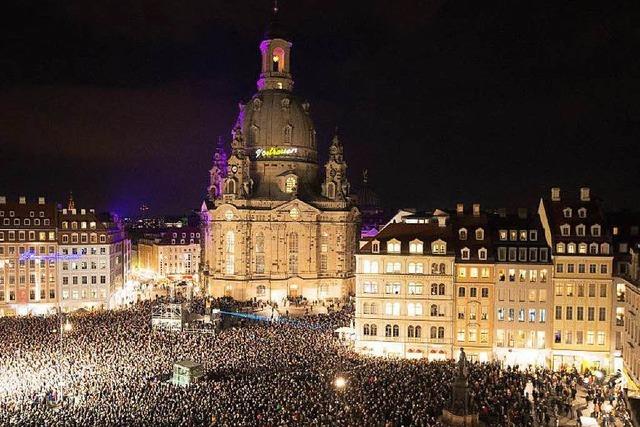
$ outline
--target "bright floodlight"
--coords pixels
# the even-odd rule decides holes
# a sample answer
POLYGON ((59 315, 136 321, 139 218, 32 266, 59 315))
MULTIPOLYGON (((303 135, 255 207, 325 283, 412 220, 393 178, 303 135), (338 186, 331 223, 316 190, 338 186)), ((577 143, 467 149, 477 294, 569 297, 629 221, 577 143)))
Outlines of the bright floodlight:
POLYGON ((346 380, 344 377, 340 376, 339 376, 335 379, 334 383, 335 387, 339 389, 341 389, 345 387, 346 385, 346 380))
POLYGON ((64 331, 68 332, 72 330, 72 326, 70 322, 68 320, 64 325, 64 331))

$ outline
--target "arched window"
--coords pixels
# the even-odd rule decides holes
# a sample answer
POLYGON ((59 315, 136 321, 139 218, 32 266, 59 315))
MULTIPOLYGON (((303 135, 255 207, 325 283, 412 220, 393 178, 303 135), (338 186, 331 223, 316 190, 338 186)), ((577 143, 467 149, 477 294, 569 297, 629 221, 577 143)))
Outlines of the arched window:
POLYGON ((392 326, 389 324, 388 323, 385 327, 385 336, 387 337, 391 337, 392 335, 392 326))
POLYGON ((256 274, 265 274, 265 264, 264 241, 264 234, 260 231, 256 237, 255 247, 256 267, 256 274))
POLYGON ((420 338, 421 336, 421 328, 422 330, 421 326, 416 326, 415 329, 415 336, 416 338, 420 338))
POLYGON ((407 329, 407 337, 409 338, 413 338, 414 336, 414 327, 410 325, 409 325, 407 329))
POLYGON ((436 283, 432 283, 434 284, 431 284, 431 295, 437 295, 438 293, 438 285, 436 283))
POLYGON ((332 199, 335 198, 335 192, 336 186, 335 188, 335 183, 331 182, 327 183, 327 197, 332 199))
POLYGON ((398 337, 399 335, 399 327, 398 325, 394 325, 393 328, 393 335, 394 337, 398 337))
POLYGON ((290 176, 286 178, 285 185, 285 192, 288 193, 293 193, 297 188, 297 178, 294 176, 290 176))
POLYGON ((284 128, 283 132, 284 134, 284 143, 289 144, 291 143, 292 139, 292 126, 289 124, 287 124, 284 128))
POLYGON ((561 243, 557 243, 556 248, 556 252, 559 253, 565 253, 565 244, 560 242, 561 243))
POLYGON ((371 324, 370 327, 370 335, 373 336, 377 336, 377 325, 375 324, 371 324))
POLYGON ((439 268, 439 273, 442 274, 446 274, 446 267, 445 263, 440 263, 439 268))
POLYGON ((271 61, 271 71, 276 72, 284 72, 285 68, 284 69, 285 63, 285 54, 282 48, 278 47, 273 50, 271 61))
POLYGON ((363 314, 370 314, 370 304, 366 302, 363 305, 363 314))
POLYGON ((370 329, 369 324, 364 324, 363 327, 363 335, 367 336, 370 335, 370 329))
POLYGON ((298 234, 294 232, 289 234, 289 269, 290 273, 294 274, 298 273, 298 234))
POLYGON ((236 192, 236 183, 234 179, 231 178, 226 181, 225 189, 225 193, 228 194, 235 194, 236 192))
POLYGON ((438 295, 445 295, 445 293, 446 289, 445 284, 441 283, 438 287, 438 295))
POLYGON ((433 316, 437 316, 438 314, 438 309, 437 305, 433 304, 432 304, 430 308, 430 315, 433 316))
POLYGON ((370 304, 370 314, 377 314, 377 304, 374 302, 370 304))
POLYGON ((437 328, 434 326, 433 325, 430 329, 430 338, 433 339, 437 338, 437 328))
POLYGON ((438 274, 438 265, 436 263, 432 263, 431 266, 431 274, 438 274))
POLYGON ((444 338, 445 336, 445 328, 443 327, 439 327, 438 330, 438 338, 444 338))
POLYGON ((227 231, 225 239, 225 273, 230 275, 235 273, 235 235, 233 231, 227 231))

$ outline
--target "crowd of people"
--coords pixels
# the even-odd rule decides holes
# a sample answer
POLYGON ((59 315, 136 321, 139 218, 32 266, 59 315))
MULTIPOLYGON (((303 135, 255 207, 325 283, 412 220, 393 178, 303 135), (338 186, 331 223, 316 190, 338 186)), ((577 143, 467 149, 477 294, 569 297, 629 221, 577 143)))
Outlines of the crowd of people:
MULTIPOLYGON (((144 302, 122 311, 104 311, 70 316, 72 328, 61 333, 59 317, 0 318, 0 338, 4 346, 0 356, 0 425, 47 426, 175 425, 180 426, 440 426, 439 416, 450 401, 451 389, 457 370, 455 361, 426 362, 362 357, 335 341, 331 331, 349 323, 353 310, 349 304, 326 315, 315 314, 274 322, 243 321, 214 335, 152 330, 150 321, 152 302, 144 302), (167 382, 174 363, 184 358, 204 365, 205 376, 200 382, 184 387, 167 382), (345 380, 338 386, 337 377, 345 380)), ((486 425, 507 426, 543 425, 545 414, 551 412, 557 396, 571 390, 577 378, 571 374, 557 374, 541 369, 532 370, 504 369, 494 363, 469 364, 468 375, 470 401, 486 425)), ((234 302, 218 300, 210 303, 228 310, 241 309, 234 302)), ((196 311, 204 309, 204 303, 195 303, 196 311)))

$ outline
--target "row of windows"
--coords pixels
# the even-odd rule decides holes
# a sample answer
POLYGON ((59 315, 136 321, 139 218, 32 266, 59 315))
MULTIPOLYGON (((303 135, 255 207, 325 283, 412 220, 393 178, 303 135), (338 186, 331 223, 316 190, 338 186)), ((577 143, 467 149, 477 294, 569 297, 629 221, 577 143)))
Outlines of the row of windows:
MULTIPOLYGON (((585 307, 579 306, 575 308, 575 320, 580 321, 585 321, 585 307)), ((574 320, 574 306, 565 306, 564 309, 564 320, 574 320)), ((596 307, 586 307, 586 314, 587 312, 586 321, 596 321, 596 307)), ((607 311, 605 307, 598 307, 598 321, 607 321, 607 311)), ((563 320, 563 306, 555 306, 555 320, 563 320)))
MULTIPOLYGON (((97 234, 93 233, 89 235, 85 233, 80 233, 80 240, 77 233, 70 234, 70 240, 68 234, 62 234, 62 243, 69 243, 69 241, 72 243, 98 243, 98 238, 97 234)), ((102 234, 99 237, 99 243, 106 243, 106 235, 102 234)))
MULTIPOLYGON (((398 316, 402 315, 401 308, 402 306, 400 302, 387 302, 380 305, 384 308, 384 314, 391 316, 398 316)), ((424 315, 423 304, 419 303, 410 302, 406 304, 406 311, 404 312, 406 316, 420 316, 424 315)), ((445 310, 443 306, 439 306, 435 304, 431 304, 429 312, 430 316, 440 317, 445 316, 445 310)), ((378 304, 375 302, 363 304, 363 314, 378 314, 378 304)))
MULTIPOLYGON (((475 239, 480 241, 485 239, 484 238, 484 230, 481 228, 477 228, 475 231, 475 239)), ((468 236, 468 233, 466 228, 460 228, 458 232, 460 241, 461 240, 467 240, 468 236)))
POLYGON ((537 230, 529 230, 527 233, 527 230, 499 230, 499 240, 504 241, 510 240, 511 241, 528 241, 526 240, 533 241, 538 241, 538 234, 537 230))
POLYGON ((68 255, 70 254, 77 255, 77 254, 84 255, 106 255, 107 252, 106 247, 92 247, 88 248, 84 247, 78 248, 70 247, 72 248, 62 248, 60 252, 64 255, 68 255))
MULTIPOLYGON (((573 284, 557 284, 555 287, 555 296, 570 296, 585 297, 585 285, 581 283, 575 285, 573 284)), ((586 287, 588 297, 596 297, 597 285, 592 283, 586 287)), ((600 283, 598 295, 603 298, 607 297, 607 283, 600 283)))
MULTIPOLYGON (((431 254, 442 255, 446 254, 446 241, 438 240, 431 243, 431 254)), ((409 243, 409 252, 413 254, 424 254, 424 243, 419 240, 415 240, 409 243)), ((392 239, 387 242, 387 253, 401 253, 401 242, 395 239, 392 239)), ((372 241, 372 253, 379 253, 380 249, 380 242, 376 241, 372 241)))
MULTIPOLYGON (((98 276, 71 276, 71 283, 68 276, 62 276, 62 284, 65 285, 70 285, 68 284, 76 285, 80 284, 85 285, 89 284, 89 279, 91 284, 98 284, 98 276)), ((106 276, 102 275, 99 278, 99 284, 106 284, 106 276)))
MULTIPOLYGON (((533 283, 538 281, 538 278, 541 283, 545 283, 547 280, 547 270, 545 269, 538 270, 514 269, 510 269, 507 271, 508 275, 508 282, 515 282, 517 277, 519 282, 524 282, 528 281, 533 283)), ((502 282, 506 281, 507 277, 504 269, 498 269, 498 280, 502 282)))
MULTIPOLYGON (((55 241, 56 237, 55 232, 35 231, 18 231, 17 234, 18 238, 17 239, 19 241, 23 241, 27 240, 32 241, 55 241)), ((7 231, 6 234, 6 241, 16 241, 16 232, 14 231, 7 231)), ((5 232, 0 230, 0 242, 5 241, 5 232)))
MULTIPOLYGON (((480 277, 485 278, 490 278, 490 268, 486 267, 481 268, 475 267, 470 267, 468 270, 470 278, 476 278, 480 277)), ((467 267, 458 266, 458 278, 467 278, 467 267)))
MULTIPOLYGON (((9 217, 15 217, 15 211, 11 210, 12 211, 8 211, 9 217)), ((42 219, 45 215, 44 211, 40 211, 39 210, 38 215, 42 219)), ((35 216, 35 212, 34 211, 30 211, 29 213, 29 217, 32 218, 36 217, 35 216)), ((4 217, 5 216, 5 212, 4 210, 0 210, 0 217, 4 217)))
POLYGON ((479 340, 478 337, 478 328, 473 327, 466 330, 462 328, 457 330, 456 338, 458 342, 464 342, 465 340, 468 342, 473 342, 488 343, 489 333, 488 329, 481 329, 480 331, 479 340))
POLYGON ((467 307, 458 307, 457 318, 463 320, 467 318, 467 316, 469 320, 478 320, 478 313, 479 315, 479 320, 488 320, 488 307, 484 306, 480 307, 481 309, 479 314, 478 311, 478 304, 474 304, 467 307))
MULTIPOLYGON (((380 273, 380 262, 365 259, 363 262, 363 273, 376 274, 380 273)), ((407 265, 407 274, 424 274, 424 264, 422 263, 409 262, 407 265)), ((387 262, 385 268, 385 273, 398 274, 403 272, 401 262, 387 262)), ((431 274, 446 274, 446 263, 431 263, 431 274)))
POLYGON ((567 253, 570 254, 587 254, 594 255, 601 254, 605 255, 609 254, 610 250, 610 245, 607 243, 603 243, 599 245, 596 243, 592 243, 588 245, 585 243, 580 243, 577 245, 574 243, 570 243, 566 244, 562 242, 556 243, 556 253, 561 254, 567 253))
MULTIPOLYGON (((186 244, 186 240, 184 239, 180 239, 179 244, 186 244)), ((171 242, 172 245, 175 245, 177 241, 175 240, 177 239, 172 239, 171 242)), ((194 244, 194 239, 190 239, 189 242, 189 244, 194 244)))
MULTIPOLYGON (((0 289, 0 302, 11 302, 16 300, 16 293, 13 289, 6 293, 3 289, 0 289)), ((40 300, 46 300, 47 294, 46 289, 40 289, 40 300)), ((48 293, 48 297, 52 300, 56 298, 56 293, 54 289, 50 289, 48 293)), ((29 295, 29 300, 33 301, 36 300, 36 294, 35 290, 30 290, 29 295)))
MULTIPOLYGON (((595 224, 590 227, 591 236, 596 237, 601 237, 601 228, 599 224, 595 224)), ((560 231, 562 236, 571 236, 571 226, 568 224, 564 224, 560 226, 560 231)), ((576 235, 581 237, 586 236, 586 227, 584 224, 580 224, 575 227, 576 229, 576 235)))
POLYGON ((497 297, 498 301, 504 301, 506 296, 510 302, 518 301, 522 302, 526 301, 527 293, 528 295, 528 302, 534 302, 538 301, 541 302, 546 302, 547 298, 547 289, 531 289, 527 290, 523 288, 515 289, 503 289, 499 288, 497 291, 497 297))
MULTIPOLYGON (((571 264, 566 264, 566 273, 575 273, 576 271, 575 264, 569 263, 571 264)), ((608 264, 600 264, 599 270, 600 274, 608 274, 608 264)), ((596 264, 589 264, 589 274, 597 274, 598 269, 596 264)), ((556 273, 564 273, 565 271, 563 263, 556 263, 556 273)), ((577 272, 582 274, 586 272, 586 264, 578 264, 577 272)))
MULTIPOLYGON (((470 258, 470 249, 465 247, 461 249, 461 259, 465 260, 469 260, 470 258)), ((485 248, 482 248, 478 249, 478 259, 482 260, 486 260, 487 258, 487 249, 485 248)))
MULTIPOLYGON (((406 338, 422 338, 422 326, 418 325, 416 326, 410 324, 407 328, 406 338)), ((430 333, 429 337, 432 339, 445 339, 445 328, 432 326, 430 329, 430 333)), ((385 327, 385 337, 399 337, 400 329, 398 325, 393 325, 387 324, 385 327)), ((377 324, 363 324, 363 336, 377 336, 377 324)))
POLYGON ((544 349, 546 346, 546 335, 545 331, 506 330, 502 329, 497 329, 496 332, 496 342, 495 340, 496 347, 528 348, 544 349))
MULTIPOLYGON (((478 288, 476 287, 469 287, 469 297, 472 298, 477 298, 478 296, 478 288)), ((458 297, 466 297, 467 291, 466 293, 466 289, 464 286, 460 286, 459 288, 458 286, 458 297)), ((489 288, 484 287, 482 288, 481 289, 480 296, 483 298, 488 298, 489 296, 489 288)))
POLYGON ((100 260, 98 268, 98 263, 95 261, 88 262, 84 261, 80 262, 68 262, 66 261, 62 263, 62 271, 73 270, 85 270, 89 269, 93 270, 98 269, 107 269, 107 264, 105 260, 100 260))
POLYGON ((92 221, 90 222, 82 221, 79 223, 76 221, 69 222, 67 221, 62 221, 61 226, 62 229, 78 229, 78 225, 80 225, 80 229, 96 229, 96 222, 92 221))
MULTIPOLYGON (((27 276, 23 275, 19 275, 21 276, 17 276, 19 285, 25 285, 27 282, 27 276)), ((8 275, 8 285, 16 285, 16 276, 12 275, 8 275)), ((29 281, 29 284, 36 284, 36 275, 31 273, 28 277, 29 281)), ((55 274, 51 273, 48 277, 49 283, 55 283, 55 274)), ((45 284, 47 280, 47 276, 43 274, 40 277, 40 283, 45 284)), ((5 280, 4 276, 0 275, 0 285, 5 285, 5 280)))
MULTIPOLYGON (((18 218, 14 218, 13 223, 14 226, 20 226, 21 224, 24 226, 31 226, 31 220, 27 218, 23 219, 22 221, 18 218)), ((33 220, 33 226, 41 226, 41 221, 38 217, 33 220)), ((47 218, 42 220, 42 225, 46 226, 50 226, 50 219, 47 218)), ((11 220, 8 218, 4 218, 3 225, 7 226, 11 225, 11 220)))
POLYGON ((512 322, 516 321, 523 322, 527 321, 531 323, 537 322, 544 323, 547 321, 547 309, 539 309, 529 308, 531 309, 519 308, 516 313, 516 308, 509 308, 497 307, 497 321, 504 321, 512 322))
POLYGON ((519 247, 498 247, 497 256, 498 254, 498 261, 509 261, 516 262, 514 261, 527 262, 548 262, 548 248, 539 248, 531 247, 533 248, 519 247))
MULTIPOLYGON (((424 295, 424 287, 421 283, 409 282, 407 286, 407 295, 424 295)), ((398 283, 386 283, 384 289, 384 293, 391 295, 400 295, 402 292, 402 284, 398 283)), ((443 283, 438 284, 434 283, 430 285, 430 295, 436 296, 439 295, 446 295, 446 285, 443 283)), ((379 290, 378 284, 374 282, 363 283, 363 293, 368 294, 377 294, 379 290)))
MULTIPOLYGON (((9 259, 4 261, 4 265, 0 264, 0 269, 4 268, 8 270, 16 269, 16 265, 20 270, 24 270, 27 265, 27 260, 19 260, 17 264, 15 259, 9 259)), ((31 259, 28 263, 29 268, 32 269, 36 268, 36 265, 40 268, 44 268, 48 267, 52 269, 55 268, 54 260, 49 260, 47 265, 47 261, 43 260, 40 260, 36 262, 36 260, 31 259)))
POLYGON ((84 290, 72 290, 71 294, 68 290, 62 290, 62 300, 68 300, 71 295, 72 300, 86 299, 89 295, 93 299, 98 299, 98 297, 105 299, 106 297, 106 290, 88 290, 90 291, 84 290))
POLYGON ((580 345, 584 344, 591 345, 599 345, 604 346, 606 342, 606 333, 602 331, 595 332, 590 330, 586 332, 586 341, 584 341, 584 331, 580 330, 576 330, 574 335, 574 331, 564 331, 556 330, 554 333, 554 343, 559 344, 574 344, 574 337, 575 335, 575 344, 580 345))

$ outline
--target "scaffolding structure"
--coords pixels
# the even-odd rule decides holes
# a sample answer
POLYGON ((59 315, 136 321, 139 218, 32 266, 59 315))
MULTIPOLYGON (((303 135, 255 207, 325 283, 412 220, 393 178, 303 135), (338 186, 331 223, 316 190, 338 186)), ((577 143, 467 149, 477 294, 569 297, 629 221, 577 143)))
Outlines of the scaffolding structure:
POLYGON ((153 309, 151 323, 153 329, 161 330, 182 331, 183 329, 187 313, 184 303, 165 303, 159 305, 153 309))

